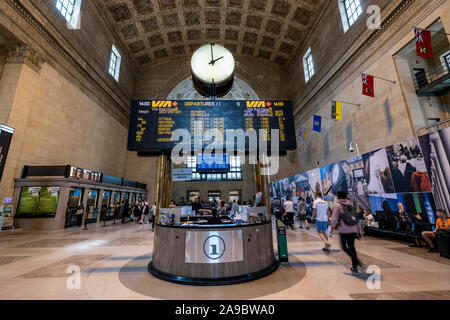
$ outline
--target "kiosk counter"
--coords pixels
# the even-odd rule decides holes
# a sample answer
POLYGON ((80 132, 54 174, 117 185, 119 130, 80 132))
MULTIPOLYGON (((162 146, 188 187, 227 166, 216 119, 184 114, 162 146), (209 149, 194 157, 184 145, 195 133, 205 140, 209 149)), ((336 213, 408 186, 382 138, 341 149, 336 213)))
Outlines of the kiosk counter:
POLYGON ((252 216, 248 223, 243 223, 239 220, 223 219, 224 224, 214 225, 208 225, 204 217, 188 218, 189 222, 176 218, 172 215, 173 219, 168 221, 160 218, 155 227, 154 246, 152 260, 149 265, 149 272, 154 276, 162 280, 184 284, 210 286, 235 284, 254 280, 269 275, 278 268, 278 262, 275 257, 274 253, 272 233, 272 225, 261 213, 258 217, 252 216))

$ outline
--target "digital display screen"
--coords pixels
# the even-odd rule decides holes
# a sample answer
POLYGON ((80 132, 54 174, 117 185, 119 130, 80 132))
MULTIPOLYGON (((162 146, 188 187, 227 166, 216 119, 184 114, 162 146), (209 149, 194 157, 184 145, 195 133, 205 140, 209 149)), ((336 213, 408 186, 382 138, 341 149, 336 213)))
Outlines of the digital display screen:
POLYGON ((230 169, 229 159, 227 154, 201 154, 203 155, 198 155, 197 160, 197 172, 228 172, 230 169))
MULTIPOLYGON (((271 130, 278 129, 280 133, 279 142, 280 151, 294 150, 297 148, 293 112, 291 102, 287 101, 169 101, 133 100, 131 109, 128 147, 128 151, 171 151, 179 141, 171 141, 172 133, 178 129, 186 129, 190 134, 192 145, 195 137, 204 137, 204 133, 210 129, 218 129, 222 136, 214 142, 223 142, 223 147, 225 148, 227 130, 243 130, 243 133, 253 128, 259 135, 260 129, 265 129, 269 132, 262 138, 269 150, 272 137, 271 130)), ((212 141, 204 141, 202 146, 206 148, 212 141)), ((246 148, 248 151, 249 145, 247 140, 246 148)))

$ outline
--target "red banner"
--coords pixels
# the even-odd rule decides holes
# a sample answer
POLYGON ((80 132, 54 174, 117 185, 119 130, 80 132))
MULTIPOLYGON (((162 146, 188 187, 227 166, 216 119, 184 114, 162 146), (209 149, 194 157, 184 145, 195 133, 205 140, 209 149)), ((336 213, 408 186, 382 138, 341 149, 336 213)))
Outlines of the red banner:
POLYGON ((432 42, 431 35, 431 31, 423 29, 417 28, 415 28, 416 49, 417 55, 418 56, 426 58, 433 58, 432 42))
POLYGON ((363 95, 370 96, 368 97, 373 97, 375 96, 374 91, 374 77, 370 75, 364 74, 362 75, 363 91, 363 95))

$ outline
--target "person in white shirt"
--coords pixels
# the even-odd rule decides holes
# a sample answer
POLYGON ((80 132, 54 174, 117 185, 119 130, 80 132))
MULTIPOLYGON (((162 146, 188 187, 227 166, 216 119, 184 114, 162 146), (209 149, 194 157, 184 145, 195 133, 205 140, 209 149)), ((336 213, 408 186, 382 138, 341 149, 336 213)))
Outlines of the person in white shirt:
POLYGON ((316 229, 319 235, 325 244, 325 246, 322 250, 329 254, 331 245, 330 246, 328 235, 327 233, 329 217, 329 209, 328 204, 323 198, 322 194, 319 191, 315 196, 315 200, 313 204, 313 213, 312 217, 316 219, 315 226, 316 224, 316 229))
POLYGON ((285 202, 283 206, 287 219, 288 227, 291 227, 293 230, 294 228, 294 203, 289 199, 291 198, 287 197, 285 202))

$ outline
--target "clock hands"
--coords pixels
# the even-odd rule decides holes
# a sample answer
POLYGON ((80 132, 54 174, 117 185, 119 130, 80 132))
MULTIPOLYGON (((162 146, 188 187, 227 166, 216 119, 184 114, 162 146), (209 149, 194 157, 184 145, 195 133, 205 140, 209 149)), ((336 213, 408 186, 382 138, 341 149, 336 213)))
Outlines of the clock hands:
POLYGON ((214 64, 213 48, 213 44, 209 45, 211 46, 211 62, 208 64, 214 64))
POLYGON ((214 63, 224 58, 224 56, 221 57, 217 59, 213 60, 208 64, 213 65, 216 64, 214 63))

